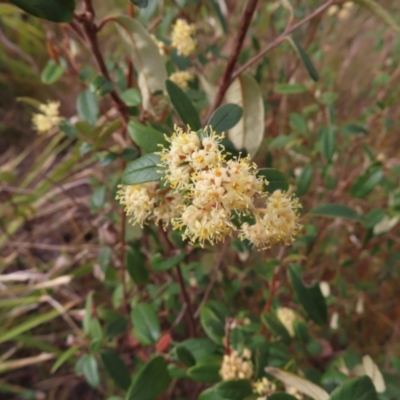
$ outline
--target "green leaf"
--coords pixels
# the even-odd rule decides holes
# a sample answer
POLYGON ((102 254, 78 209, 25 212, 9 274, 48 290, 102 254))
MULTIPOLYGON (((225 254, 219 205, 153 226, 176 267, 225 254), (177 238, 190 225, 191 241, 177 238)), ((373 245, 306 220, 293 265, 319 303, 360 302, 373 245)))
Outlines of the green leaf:
POLYGON ((210 387, 212 388, 209 388, 204 391, 199 395, 198 400, 226 400, 226 399, 221 397, 220 395, 216 393, 216 391, 215 387, 210 387))
POLYGON ((375 166, 370 168, 362 175, 357 178, 353 184, 350 190, 351 195, 356 198, 362 198, 368 195, 379 183, 383 179, 384 175, 383 170, 379 167, 375 166))
POLYGON ((356 400, 377 400, 378 398, 377 393, 371 379, 367 375, 357 379, 353 379, 346 382, 341 386, 333 391, 331 395, 330 400, 343 400, 347 399, 356 400))
POLYGON ((57 64, 56 63, 53 59, 50 59, 43 70, 41 74, 41 81, 45 84, 52 84, 59 80, 63 74, 64 72, 64 68, 63 68, 57 64))
POLYGON ((305 310, 312 320, 314 320, 317 324, 322 325, 326 323, 327 319, 327 308, 324 296, 322 294, 320 287, 318 283, 316 283, 312 286, 305 286, 300 278, 292 267, 289 269, 289 273, 293 287, 301 304, 305 310))
POLYGON ((91 125, 95 125, 98 119, 100 110, 96 96, 88 89, 81 92, 78 97, 77 102, 77 110, 80 117, 81 118, 86 121, 91 125))
POLYGON ((93 303, 93 296, 94 292, 90 291, 87 296, 85 306, 85 312, 84 317, 82 322, 83 328, 85 334, 89 334, 90 330, 90 323, 92 319, 92 315, 93 309, 92 311, 93 303))
POLYGON ((71 347, 62 353, 58 358, 54 364, 51 370, 51 372, 52 374, 57 371, 60 366, 64 364, 67 360, 71 358, 80 347, 78 346, 74 346, 72 347, 71 347))
POLYGON ((297 400, 297 398, 289 394, 282 392, 277 392, 273 394, 268 396, 268 400, 297 400))
POLYGON ((325 127, 320 130, 320 132, 321 152, 328 162, 330 162, 331 161, 336 149, 336 135, 334 129, 331 127, 325 127))
POLYGON ((149 361, 138 374, 132 383, 125 400, 154 400, 164 392, 168 387, 170 381, 170 377, 168 372, 166 363, 163 357, 159 356, 149 361))
POLYGON ((124 362, 121 359, 118 354, 110 350, 105 351, 101 352, 101 358, 103 362, 105 368, 108 374, 115 383, 123 390, 128 390, 131 384, 131 378, 130 373, 124 362))
POLYGON ((81 359, 81 372, 84 376, 89 384, 94 388, 98 387, 100 382, 98 370, 98 364, 96 358, 91 354, 85 354, 81 359))
POLYGON ((195 131, 201 129, 201 122, 197 111, 188 97, 182 89, 170 80, 166 80, 166 85, 167 91, 173 106, 181 119, 187 126, 188 124, 190 128, 195 131))
POLYGON ((140 8, 146 8, 148 5, 148 1, 150 0, 130 0, 131 2, 132 3, 140 8))
POLYGON ((128 131, 129 135, 136 144, 140 147, 143 152, 147 153, 151 153, 156 152, 161 150, 159 145, 167 146, 167 142, 163 133, 151 127, 144 125, 139 122, 135 121, 130 121, 128 124, 128 131))
POLYGON ((274 92, 278 94, 288 95, 291 94, 296 94, 305 93, 307 90, 305 86, 300 84, 276 84, 274 87, 274 92))
POLYGON ((163 256, 160 255, 162 254, 157 253, 151 260, 150 262, 152 267, 155 271, 165 271, 170 269, 182 262, 186 256, 186 254, 184 253, 179 254, 175 256, 164 260, 163 256))
POLYGON ((228 31, 227 26, 226 20, 222 12, 218 2, 217 0, 211 0, 210 3, 219 21, 224 33, 227 34, 228 31))
POLYGON ((285 175, 281 172, 275 169, 271 168, 262 168, 258 170, 257 175, 266 178, 269 183, 264 189, 272 194, 275 190, 287 191, 289 187, 288 181, 285 175))
POLYGON ((137 284, 144 284, 148 282, 149 278, 149 274, 145 264, 146 260, 144 255, 139 248, 131 246, 127 249, 126 256, 126 266, 127 270, 133 281, 137 284))
POLYGON ((154 114, 154 111, 151 102, 151 96, 157 92, 164 92, 165 88, 165 81, 167 78, 167 73, 164 60, 160 53, 157 45, 145 28, 136 20, 126 16, 120 16, 115 18, 119 32, 123 40, 126 45, 127 53, 132 59, 136 70, 138 74, 138 84, 141 94, 143 100, 142 104, 144 109, 154 114))
POLYGON ((115 318, 108 323, 106 327, 106 337, 110 339, 111 339, 117 335, 123 333, 127 327, 128 323, 127 319, 126 318, 122 316, 117 316, 119 317, 115 318))
POLYGON ((366 136, 368 135, 368 130, 360 125, 352 124, 341 125, 340 129, 344 134, 351 135, 358 134, 362 134, 366 136))
POLYGON ((208 363, 204 362, 199 364, 192 367, 187 370, 187 376, 192 379, 199 382, 208 383, 215 383, 221 381, 221 377, 219 373, 221 366, 215 363, 208 363))
POLYGON ((298 54, 310 76, 314 81, 318 81, 319 79, 319 75, 311 60, 308 55, 304 50, 297 42, 293 37, 288 36, 286 38, 298 54))
POLYGON ((90 204, 91 202, 92 207, 97 208, 104 206, 106 198, 106 190, 105 186, 100 186, 95 189, 91 197, 90 204))
POLYGON ((100 96, 104 96, 104 95, 108 94, 114 90, 114 88, 113 84, 104 77, 100 75, 94 78, 90 85, 90 90, 96 94, 100 96))
POLYGON ((135 160, 128 164, 123 174, 122 179, 122 183, 126 185, 134 185, 147 182, 159 180, 161 176, 158 171, 162 169, 159 165, 161 161, 160 156, 154 153, 149 153, 135 160))
POLYGON ((236 125, 229 130, 228 136, 237 149, 245 148, 252 158, 256 154, 264 136, 264 121, 265 115, 263 97, 260 87, 256 80, 249 74, 241 74, 230 86, 225 96, 228 103, 233 103, 239 105, 243 111, 243 116, 236 125))
POLYGON ((262 316, 262 319, 265 324, 271 332, 275 334, 275 336, 281 337, 284 343, 288 343, 291 339, 289 333, 285 327, 276 316, 270 313, 262 316))
POLYGON ((333 218, 341 218, 359 221, 359 222, 363 220, 362 216, 360 216, 357 212, 350 208, 346 206, 339 204, 332 203, 330 204, 326 204, 320 205, 312 209, 308 214, 316 216, 321 216, 333 218))
POLYGON ((225 381, 218 384, 215 388, 216 393, 224 399, 229 400, 243 400, 247 396, 251 395, 253 392, 252 386, 249 380, 242 379, 238 380, 225 381))
POLYGON ((186 347, 182 345, 178 345, 175 349, 176 355, 178 360, 185 365, 189 367, 191 367, 197 362, 192 354, 186 347))
POLYGON ((219 133, 225 132, 234 127, 239 121, 242 117, 243 113, 243 109, 239 106, 235 104, 231 103, 230 104, 226 104, 218 108, 213 114, 208 124, 212 126, 213 130, 219 133))
POLYGON ((10 2, 14 4, 29 14, 44 19, 54 22, 68 22, 72 21, 73 17, 73 13, 75 8, 75 0, 62 0, 64 1, 56 0, 10 0, 10 2))
POLYGON ((139 342, 145 345, 149 345, 155 343, 159 339, 160 335, 160 323, 158 317, 151 304, 145 303, 140 303, 134 307, 131 313, 131 321, 132 319, 134 333, 139 342))
POLYGON ((225 334, 225 323, 226 319, 229 315, 229 311, 224 304, 218 301, 209 301, 203 305, 200 314, 200 318, 201 324, 204 330, 210 339, 217 343, 222 343, 222 339, 225 334))
POLYGON ((400 27, 399 25, 390 13, 382 7, 379 3, 374 0, 354 0, 354 2, 361 5, 362 6, 367 8, 380 18, 387 24, 393 28, 397 33, 400 33, 400 27))
POLYGON ((133 88, 129 88, 121 94, 121 97, 125 104, 129 106, 135 107, 140 105, 142 101, 140 93, 137 89, 133 88))
POLYGON ((307 165, 302 169, 300 174, 297 180, 297 186, 296 195, 299 197, 305 195, 308 191, 311 185, 313 176, 313 169, 311 165, 307 165))

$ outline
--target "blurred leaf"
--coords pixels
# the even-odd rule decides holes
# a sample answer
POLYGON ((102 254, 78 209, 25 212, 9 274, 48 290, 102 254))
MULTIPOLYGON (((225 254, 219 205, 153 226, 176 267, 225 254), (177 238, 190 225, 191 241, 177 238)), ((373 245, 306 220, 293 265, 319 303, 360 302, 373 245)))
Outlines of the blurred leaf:
MULTIPOLYGON (((322 388, 307 380, 303 378, 288 372, 272 367, 266 367, 265 371, 281 381, 286 385, 290 386, 296 389, 307 396, 311 397, 315 400, 329 400, 329 395, 322 388)), ((340 399, 342 400, 353 400, 353 397, 344 397, 340 399)))
POLYGON ((325 127, 321 129, 320 130, 321 152, 328 162, 330 162, 331 161, 336 149, 336 135, 334 129, 331 127, 325 127))
POLYGON ((215 387, 212 387, 207 389, 201 393, 200 394, 198 398, 198 400, 227 400, 218 394, 217 395, 215 387))
POLYGON ((190 128, 195 131, 201 129, 201 122, 197 111, 193 105, 191 101, 182 89, 170 80, 166 80, 166 85, 167 91, 170 98, 171 102, 182 121, 185 125, 189 125, 190 128))
POLYGON ((45 84, 52 84, 59 80, 63 74, 64 72, 64 68, 63 68, 57 64, 56 63, 53 59, 50 59, 43 70, 41 74, 41 81, 45 84))
POLYGON ((215 343, 214 343, 208 338, 203 337, 201 338, 197 338, 187 339, 179 344, 183 346, 189 350, 196 360, 196 362, 209 355, 213 353, 217 347, 215 343))
POLYGON ((305 310, 312 320, 314 320, 317 324, 322 325, 326 323, 327 319, 327 308, 324 296, 322 294, 320 287, 318 283, 316 283, 312 286, 305 286, 300 278, 292 267, 289 269, 289 273, 293 287, 301 304, 305 310))
POLYGON ((305 195, 308 191, 311 185, 313 176, 313 167, 310 165, 306 165, 308 166, 303 167, 299 176, 297 180, 297 186, 296 195, 299 197, 305 195))
POLYGON ((84 376, 89 384, 94 388, 98 387, 100 382, 98 370, 98 364, 96 358, 91 354, 85 354, 81 357, 80 364, 80 371, 84 376))
POLYGON ((196 362, 195 358, 192 354, 186 347, 182 345, 178 345, 175 349, 176 355, 178 360, 185 365, 189 367, 193 366, 196 362))
POLYGON ((124 332, 128 326, 128 322, 126 318, 122 316, 117 316, 119 317, 115 318, 108 323, 106 327, 106 337, 111 339, 116 336, 124 332))
POLYGON ((172 268, 182 262, 186 256, 186 254, 182 253, 167 259, 164 259, 159 253, 155 255, 154 256, 150 261, 152 268, 156 271, 166 271, 172 268))
POLYGON ((366 376, 359 378, 350 380, 346 382, 341 386, 333 391, 331 395, 330 400, 342 400, 346 399, 357 400, 377 400, 378 398, 375 388, 370 378, 366 376))
POLYGON ((296 113, 290 113, 289 117, 292 128, 302 134, 306 134, 308 131, 307 125, 307 121, 304 115, 296 113))
POLYGON ((121 359, 118 354, 110 350, 105 351, 101 352, 101 358, 103 362, 105 368, 108 374, 111 378, 117 385, 119 387, 124 390, 128 390, 131 384, 131 378, 130 373, 124 362, 121 359))
POLYGON ((51 21, 56 22, 70 22, 73 18, 73 14, 75 7, 75 0, 64 0, 60 2, 59 0, 11 0, 9 1, 19 7, 26 12, 31 15, 51 21))
POLYGON ((84 317, 82 322, 83 328, 85 334, 88 334, 90 330, 90 324, 92 317, 93 298, 94 292, 90 291, 87 296, 85 306, 85 312, 84 317))
POLYGON ((216 393, 224 399, 229 400, 243 400, 247 396, 251 395, 253 392, 252 386, 249 380, 243 379, 235 380, 225 381, 218 384, 215 388, 216 393))
POLYGON ((269 330, 270 331, 276 336, 280 337, 283 341, 284 343, 288 343, 291 339, 289 333, 285 327, 277 317, 271 313, 270 313, 262 315, 262 319, 263 321, 269 330))
POLYGON ((130 387, 125 400, 154 400, 164 392, 168 387, 170 381, 170 377, 168 372, 166 363, 163 357, 159 356, 149 361, 137 375, 130 387))
POLYGON ((343 133, 346 134, 362 134, 366 136, 368 135, 368 130, 363 127, 359 125, 353 124, 345 124, 347 125, 342 125, 340 128, 343 133))
POLYGON ((264 104, 261 90, 256 80, 248 74, 243 74, 233 81, 228 90, 225 97, 227 102, 239 105, 243 111, 243 116, 236 125, 229 130, 228 136, 237 149, 245 148, 251 157, 254 157, 261 143, 264 136, 264 104))
POLYGON ((141 343, 145 345, 149 345, 155 343, 159 339, 161 330, 160 329, 160 323, 158 317, 151 304, 145 303, 140 303, 135 306, 131 312, 131 319, 133 324, 134 334, 137 339, 141 343))
POLYGON ((364 219, 352 209, 346 206, 339 204, 332 203, 330 204, 325 204, 317 206, 308 213, 311 215, 318 216, 322 216, 334 218, 341 218, 359 221, 359 222, 364 219))
POLYGON ((390 13, 383 8, 379 3, 373 0, 353 0, 355 4, 356 3, 359 4, 369 9, 376 15, 381 18, 384 22, 390 26, 398 33, 400 33, 400 27, 390 13))
POLYGON ((35 99, 28 97, 17 97, 16 100, 23 103, 28 104, 39 110, 39 108, 41 104, 41 102, 35 99))
POLYGON ((207 125, 211 125, 214 131, 218 133, 226 132, 237 124, 242 117, 243 111, 241 107, 235 104, 226 104, 218 108, 212 115, 210 120, 207 125))
POLYGON ((167 74, 163 57, 161 56, 157 45, 145 28, 136 20, 126 16, 120 16, 114 19, 117 23, 118 30, 127 47, 128 54, 132 57, 135 68, 138 74, 138 84, 143 100, 143 108, 153 114, 153 108, 151 104, 151 96, 157 92, 164 92, 165 88, 165 81, 167 78, 167 74))
POLYGON ((133 4, 138 6, 140 8, 146 8, 148 5, 148 1, 150 0, 130 0, 133 4))
POLYGON ((95 77, 91 83, 90 86, 91 91, 100 96, 103 96, 110 93, 114 90, 114 88, 113 84, 104 77, 100 75, 96 77, 95 77))
POLYGON ((310 58, 306 52, 304 50, 297 42, 293 37, 287 36, 286 38, 298 54, 304 65, 310 76, 314 81, 318 81, 319 79, 319 75, 310 58))
POLYGON ((192 367, 187 370, 187 376, 192 379, 199 382, 208 383, 215 383, 221 381, 221 377, 219 373, 221 366, 215 363, 208 363, 204 362, 196 365, 192 367))
POLYGON ((129 163, 126 168, 123 174, 122 179, 122 183, 125 185, 134 185, 147 182, 154 181, 158 181, 160 178, 160 174, 158 171, 161 169, 159 165, 161 161, 160 156, 154 153, 149 153, 129 163))
POLYGON ((208 337, 217 343, 222 343, 222 339, 225 334, 225 319, 229 316, 229 312, 225 305, 218 301, 207 301, 203 306, 200 313, 200 318, 201 324, 208 337))
POLYGON ((83 91, 79 95, 77 99, 77 110, 80 117, 81 118, 86 121, 91 125, 95 125, 98 119, 100 110, 96 96, 88 89, 83 91))
POLYGON ((124 161, 130 162, 136 159, 139 155, 139 153, 137 149, 133 147, 128 147, 123 150, 122 157, 124 161))
POLYGON ((386 386, 382 374, 377 366, 369 355, 365 355, 363 358, 363 365, 365 372, 365 373, 372 381, 375 388, 378 393, 384 393, 386 390, 386 386))
POLYGON ((274 92, 278 94, 288 95, 289 94, 296 94, 305 93, 307 90, 305 86, 301 84, 276 84, 274 87, 274 92))
POLYGON ((91 197, 91 200, 90 200, 92 207, 97 208, 104 206, 106 198, 106 190, 105 186, 100 186, 95 189, 91 197))
POLYGON ((60 366, 64 364, 67 360, 71 358, 80 347, 78 346, 72 346, 61 354, 56 361, 53 366, 51 370, 51 372, 52 374, 57 371, 60 366))
POLYGON ((374 227, 377 224, 384 218, 386 214, 384 209, 378 208, 374 209, 373 209, 367 213, 364 217, 363 225, 367 228, 370 229, 374 227))
POLYGON ((217 0, 211 0, 210 3, 216 15, 224 33, 227 34, 228 28, 227 30, 227 25, 226 20, 222 12, 218 2, 217 0))
POLYGON ((362 198, 368 195, 378 184, 382 180, 384 176, 382 169, 379 167, 375 166, 367 169, 367 171, 356 179, 352 186, 350 190, 351 195, 356 198, 362 198))
POLYGON ((161 150, 159 145, 167 146, 167 142, 163 133, 151 127, 144 125, 137 121, 130 121, 128 124, 128 131, 129 135, 136 144, 146 153, 150 153, 157 152, 161 150))
POLYGON ((149 279, 149 275, 148 271, 146 267, 146 259, 144 255, 139 248, 131 246, 127 249, 126 254, 126 267, 129 274, 133 280, 137 284, 143 284, 147 283, 149 279))
POLYGON ((61 121, 59 125, 59 128, 67 137, 74 138, 78 136, 78 132, 75 126, 70 123, 69 121, 64 119, 64 120, 61 121))
POLYGON ((137 89, 133 88, 130 88, 126 90, 121 94, 121 97, 125 104, 129 106, 138 106, 140 105, 142 100, 141 97, 140 93, 137 89))
POLYGON ((272 194, 276 190, 288 191, 289 186, 288 180, 285 175, 281 172, 275 169, 271 168, 262 168, 258 170, 257 175, 266 178, 269 183, 266 185, 265 190, 272 194))

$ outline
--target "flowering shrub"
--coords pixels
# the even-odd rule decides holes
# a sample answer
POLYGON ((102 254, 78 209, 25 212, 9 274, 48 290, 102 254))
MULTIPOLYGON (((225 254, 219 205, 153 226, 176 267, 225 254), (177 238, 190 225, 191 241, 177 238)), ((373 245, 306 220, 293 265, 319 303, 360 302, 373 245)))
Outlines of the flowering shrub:
MULTIPOLYGON (((293 1, 262 2, 121 0, 117 5, 89 0, 12 0, 0 5, 0 15, 36 22, 28 28, 33 44, 46 38, 49 58, 39 77, 44 85, 56 85, 46 104, 25 95, 18 100, 30 107, 32 128, 37 134, 31 145, 39 160, 14 189, 8 184, 25 168, 20 155, 7 162, 0 173, 8 181, 5 204, 2 245, 30 247, 31 219, 44 219, 47 236, 39 248, 60 253, 36 274, 37 254, 18 258, 16 250, 4 257, 5 277, 0 276, 1 291, 11 282, 28 282, 0 300, 0 308, 12 307, 2 315, 8 322, 0 330, 0 346, 5 342, 0 371, 11 371, 44 362, 42 375, 56 374, 54 381, 78 382, 91 388, 97 400, 163 400, 394 400, 400 398, 397 382, 400 372, 400 358, 395 352, 399 324, 385 315, 371 328, 371 311, 378 315, 372 300, 378 290, 374 284, 398 273, 399 171, 398 156, 381 154, 367 140, 368 129, 379 132, 376 147, 389 140, 386 134, 395 124, 392 114, 396 97, 381 86, 396 79, 400 59, 385 61, 384 71, 367 85, 372 92, 348 95, 363 106, 358 122, 341 123, 348 115, 338 113, 332 71, 327 68, 336 39, 321 46, 313 45, 319 35, 345 30, 365 7, 386 22, 390 38, 400 29, 394 17, 373 0, 311 2, 307 4, 293 1), (376 328, 381 342, 388 341, 384 356, 369 343, 369 329, 376 328), (72 226, 66 246, 52 244, 65 220, 72 226), (90 201, 76 201, 74 191, 91 192, 90 201), (7 269, 16 262, 29 268, 21 274, 7 269), (24 240, 12 241, 13 235, 26 229, 24 240), (60 317, 66 325, 61 328, 48 322, 60 317), (26 355, 24 345, 41 354, 26 355), (55 209, 58 213, 52 223, 46 219, 55 209), (55 202, 62 193, 70 203, 55 202), (89 242, 77 250, 77 239, 89 242), (80 225, 70 216, 79 211, 80 225), (17 352, 21 359, 6 361, 17 352), (57 275, 69 266, 68 275, 57 275), (379 246, 387 246, 380 257, 379 246)), ((76 392, 52 387, 48 380, 28 388, 20 376, 10 374, 10 384, 0 383, 0 389, 27 398, 77 397, 76 392)), ((17 55, 35 67, 37 61, 20 50, 17 55)), ((0 38, 10 51, 14 48, 0 31, 0 38)))

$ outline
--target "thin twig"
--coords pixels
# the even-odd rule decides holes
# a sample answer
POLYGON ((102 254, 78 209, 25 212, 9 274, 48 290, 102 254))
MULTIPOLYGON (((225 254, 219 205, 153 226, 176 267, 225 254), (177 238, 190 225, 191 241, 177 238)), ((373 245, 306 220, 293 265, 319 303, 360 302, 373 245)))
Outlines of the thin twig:
POLYGON ((208 299, 212 290, 214 286, 218 275, 218 271, 223 261, 226 252, 229 246, 229 240, 226 240, 223 245, 220 251, 216 261, 214 265, 210 274, 210 281, 207 287, 199 306, 198 307, 194 315, 194 318, 198 318, 202 307, 208 299))
POLYGON ((335 0, 328 0, 327 2, 318 8, 313 12, 303 19, 290 27, 286 30, 279 36, 275 39, 259 53, 238 69, 232 74, 231 81, 237 77, 252 65, 261 59, 266 54, 271 50, 276 47, 285 40, 288 35, 296 30, 303 25, 322 13, 333 4, 335 3, 335 0))
POLYGON ((232 81, 232 75, 246 36, 248 30, 256 8, 258 0, 249 0, 245 8, 242 18, 242 22, 240 28, 234 44, 233 50, 227 63, 218 92, 215 99, 213 104, 209 111, 207 119, 208 120, 217 107, 221 104, 226 92, 230 85, 232 81))

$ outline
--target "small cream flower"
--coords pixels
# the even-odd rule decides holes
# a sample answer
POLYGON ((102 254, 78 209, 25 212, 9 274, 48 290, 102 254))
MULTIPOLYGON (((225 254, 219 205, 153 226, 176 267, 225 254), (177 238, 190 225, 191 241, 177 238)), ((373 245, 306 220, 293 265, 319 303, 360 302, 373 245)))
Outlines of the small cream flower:
POLYGON ((178 55, 189 56, 195 50, 196 46, 196 41, 193 37, 196 31, 195 25, 189 24, 184 19, 178 19, 175 24, 173 28, 172 35, 172 44, 171 42, 172 47, 176 48, 178 55))
POLYGON ((338 18, 342 20, 347 19, 349 16, 354 5, 354 3, 350 1, 345 3, 344 3, 341 9, 338 13, 338 18))
POLYGON ((293 324, 296 320, 297 319, 296 314, 292 309, 285 307, 281 307, 276 310, 276 315, 279 320, 284 326, 288 332, 291 337, 294 337, 295 335, 293 324))
POLYGON ((296 399, 301 400, 303 399, 303 395, 295 388, 290 386, 287 386, 286 389, 286 393, 287 393, 295 397, 296 399))
POLYGON ((231 351, 230 355, 224 355, 223 362, 220 371, 221 378, 225 381, 230 380, 247 379, 251 379, 253 374, 253 365, 251 359, 251 353, 249 349, 244 349, 243 353, 239 354, 236 350, 231 351))
POLYGON ((182 90, 186 90, 188 86, 188 82, 193 80, 195 76, 191 73, 187 71, 179 71, 173 73, 169 76, 169 80, 170 80, 180 87, 182 90))
MULTIPOLYGON (((267 396, 275 392, 276 390, 276 385, 268 380, 267 378, 263 377, 262 379, 258 380, 254 383, 253 384, 253 392, 260 395, 267 395, 267 396)), ((264 400, 265 397, 260 398, 264 400)))
POLYGON ((44 133, 59 125, 62 119, 59 116, 59 109, 60 103, 55 101, 51 101, 46 104, 41 104, 39 107, 40 113, 33 114, 32 119, 33 124, 35 130, 39 133, 44 133))

